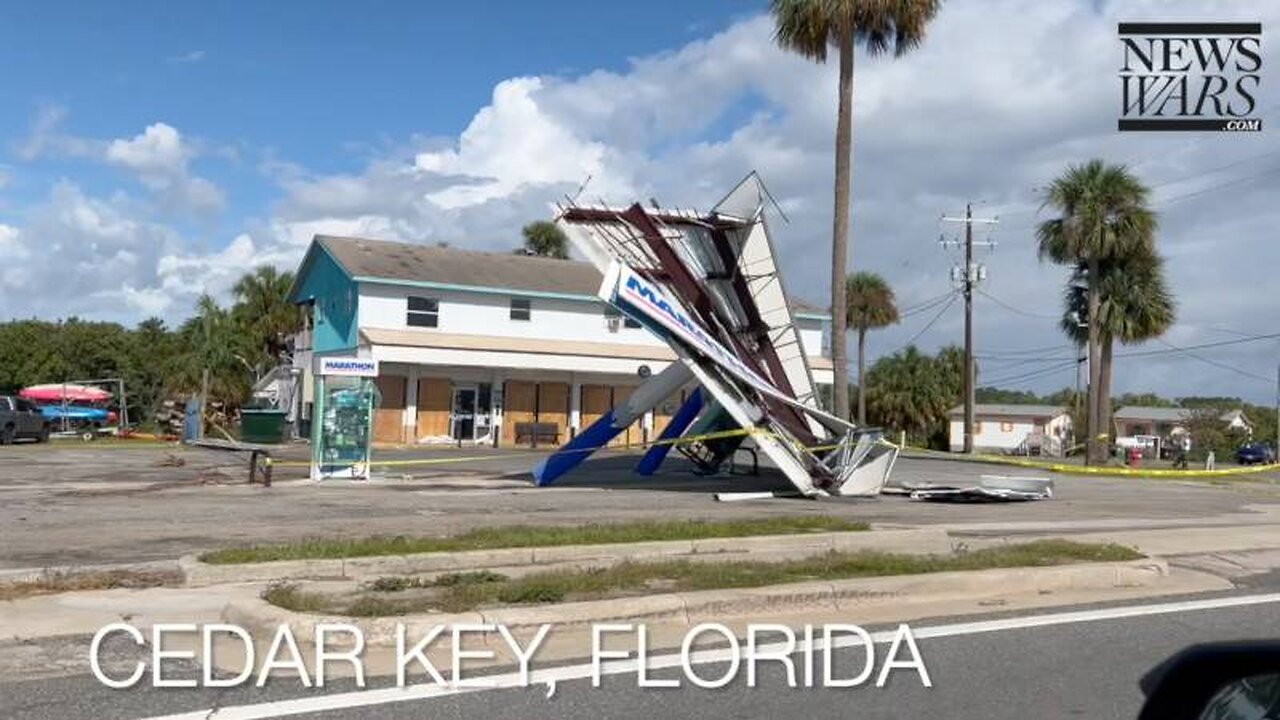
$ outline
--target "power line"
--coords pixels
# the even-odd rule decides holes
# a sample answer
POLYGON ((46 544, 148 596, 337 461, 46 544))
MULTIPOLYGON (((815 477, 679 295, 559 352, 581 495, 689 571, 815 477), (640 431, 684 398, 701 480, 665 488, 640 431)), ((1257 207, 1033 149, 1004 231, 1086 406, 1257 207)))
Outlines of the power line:
POLYGON ((905 349, 910 346, 934 325, 946 312, 954 303, 959 295, 951 294, 950 299, 922 328, 905 343, 896 349, 890 354, 895 354, 905 349))
POLYGON ((1022 309, 1005 302, 985 291, 980 289, 975 291, 1003 308, 1016 314, 1035 319, 1043 319, 1056 320, 1061 318, 1058 316, 1033 313, 1022 309))
POLYGON ((1233 366, 1229 364, 1213 360, 1199 355, 1171 343, 1161 338, 1157 338, 1158 342, 1168 346, 1173 349, 1184 354, 1189 357, 1204 363, 1230 371, 1245 377, 1261 381, 1270 385, 1273 379, 1252 373, 1233 366))
POLYGON ((1068 368, 1074 367, 1079 360, 1073 359, 1062 361, 1052 366, 1009 376, 999 377, 985 381, 992 385, 1033 379, 1057 373, 1068 368))
POLYGON ((1271 334, 1257 335, 1233 340, 1229 340, 1185 346, 1175 349, 1166 350, 1134 351, 1123 353, 1117 353, 1114 357, 1120 358, 1139 357, 1148 357, 1172 354, 1180 352, 1184 353, 1189 350, 1196 350, 1227 346, 1280 338, 1280 332, 1271 334))
POLYGON ((1004 355, 1017 356, 1031 355, 1051 351, 1062 350, 1062 342, 1058 344, 1036 348, 1032 348, 1009 350, 988 350, 983 354, 979 354, 978 357, 991 357, 1004 355))
POLYGON ((1231 187, 1269 175, 1280 172, 1280 167, 1275 167, 1266 171, 1253 175, 1240 178, 1227 182, 1214 185, 1195 191, 1153 202, 1153 205, 1166 205, 1229 187, 1231 187))
POLYGON ((1057 356, 1046 358, 1012 358, 990 357, 977 354, 976 358, 987 363, 997 363, 1002 371, 1014 367, 1021 365, 1032 365, 1059 362, 1069 358, 1066 356, 1057 356))
POLYGON ((1235 167, 1257 161, 1258 160, 1276 155, 1280 155, 1280 150, 1276 150, 1269 152, 1250 156, 1230 163, 1206 170, 1201 171, 1184 177, 1161 182, 1148 187, 1153 190, 1162 187, 1178 184, 1235 167))
POLYGON ((931 300, 926 302, 899 312, 899 318, 906 318, 935 308, 942 303, 955 296, 955 291, 949 289, 949 291, 931 300))

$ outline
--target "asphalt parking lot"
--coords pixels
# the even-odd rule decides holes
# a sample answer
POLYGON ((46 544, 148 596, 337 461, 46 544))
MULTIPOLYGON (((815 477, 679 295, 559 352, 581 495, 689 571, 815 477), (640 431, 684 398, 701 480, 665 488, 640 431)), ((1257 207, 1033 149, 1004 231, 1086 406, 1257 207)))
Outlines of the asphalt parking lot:
MULTIPOLYGON (((956 505, 913 502, 902 497, 786 499, 725 503, 714 500, 713 492, 786 488, 786 482, 764 470, 761 476, 696 477, 684 461, 673 456, 660 475, 644 479, 629 472, 638 454, 618 451, 592 459, 553 488, 533 488, 528 472, 542 452, 462 448, 379 451, 374 459, 414 462, 384 467, 374 482, 328 481, 318 485, 305 479, 306 469, 289 463, 306 459, 307 447, 298 445, 281 452, 272 488, 247 485, 247 456, 171 445, 57 444, 0 447, 0 569, 171 560, 189 552, 225 546, 321 536, 359 536, 373 534, 445 534, 474 527, 513 524, 568 524, 678 518, 697 519, 822 514, 896 525, 944 524, 980 533, 986 525, 1006 531, 1052 524, 1086 528, 1120 525, 1170 526, 1246 522, 1260 512, 1280 511, 1280 484, 1234 481, 1217 484, 1123 478, 1055 476, 1056 496, 1052 501, 1017 504, 956 505)), ((1036 471, 950 460, 901 458, 894 475, 909 480, 962 481, 983 474, 1032 474, 1036 471)))

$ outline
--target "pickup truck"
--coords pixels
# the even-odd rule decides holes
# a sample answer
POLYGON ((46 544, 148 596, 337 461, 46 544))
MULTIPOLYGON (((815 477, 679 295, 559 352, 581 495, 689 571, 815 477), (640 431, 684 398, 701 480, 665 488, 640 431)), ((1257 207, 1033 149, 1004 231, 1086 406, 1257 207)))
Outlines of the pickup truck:
POLYGON ((39 407, 26 399, 14 396, 0 396, 0 445, 8 445, 18 438, 30 438, 42 443, 49 439, 49 426, 39 407))

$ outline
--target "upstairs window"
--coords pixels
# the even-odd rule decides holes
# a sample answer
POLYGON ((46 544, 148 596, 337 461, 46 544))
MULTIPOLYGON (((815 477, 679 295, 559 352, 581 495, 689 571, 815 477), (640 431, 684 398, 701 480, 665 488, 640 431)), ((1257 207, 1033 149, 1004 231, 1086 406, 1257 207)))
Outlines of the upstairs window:
POLYGON ((531 301, 526 298, 511 298, 510 303, 510 320, 527 321, 531 320, 531 301))
POLYGON ((438 326, 439 310, 438 299, 422 297, 410 296, 408 300, 406 322, 409 327, 425 327, 434 328, 438 326))

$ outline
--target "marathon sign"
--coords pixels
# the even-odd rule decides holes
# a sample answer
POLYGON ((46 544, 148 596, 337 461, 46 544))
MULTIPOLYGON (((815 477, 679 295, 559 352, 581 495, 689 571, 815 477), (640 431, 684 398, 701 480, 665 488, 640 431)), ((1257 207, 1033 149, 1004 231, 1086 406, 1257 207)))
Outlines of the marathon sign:
POLYGON ((772 383, 757 373, 740 358, 709 335, 703 328, 666 297, 660 289, 629 268, 618 264, 605 280, 603 298, 616 304, 630 315, 638 314, 650 319, 666 329, 668 335, 673 335, 763 393, 786 399, 772 383))
POLYGON ((327 376, 375 377, 379 374, 379 365, 377 360, 352 357, 320 357, 318 367, 316 371, 318 375, 327 376))

